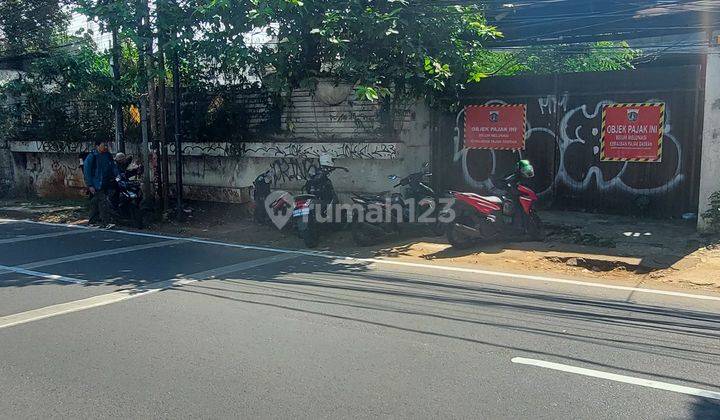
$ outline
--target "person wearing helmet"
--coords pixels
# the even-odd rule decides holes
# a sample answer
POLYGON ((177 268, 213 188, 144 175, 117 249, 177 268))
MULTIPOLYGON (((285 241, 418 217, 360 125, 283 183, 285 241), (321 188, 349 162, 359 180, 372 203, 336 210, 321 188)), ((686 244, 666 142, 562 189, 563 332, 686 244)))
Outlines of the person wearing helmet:
POLYGON ((324 153, 319 156, 319 162, 321 167, 334 167, 334 162, 332 156, 326 153, 324 153))
POLYGON ((128 156, 124 153, 120 152, 115 155, 114 159, 118 167, 120 173, 124 175, 127 180, 135 176, 142 174, 143 170, 142 165, 134 164, 132 156, 128 156))
POLYGON ((533 178, 534 176, 534 169, 532 165, 529 160, 523 159, 518 162, 518 172, 525 178, 533 178))
POLYGON ((514 189, 512 186, 521 179, 528 179, 534 177, 534 168, 528 159, 522 159, 517 162, 515 169, 512 173, 503 178, 493 179, 493 184, 488 192, 493 195, 502 196, 506 195, 510 191, 514 189))

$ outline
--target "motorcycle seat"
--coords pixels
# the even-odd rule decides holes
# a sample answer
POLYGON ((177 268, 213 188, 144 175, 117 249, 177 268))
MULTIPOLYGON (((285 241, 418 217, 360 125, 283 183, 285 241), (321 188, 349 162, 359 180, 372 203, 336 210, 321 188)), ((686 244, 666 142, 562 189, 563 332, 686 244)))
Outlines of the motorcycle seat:
POLYGON ((473 193, 460 193, 463 195, 473 198, 480 199, 493 203, 498 204, 502 204, 503 202, 502 198, 497 196, 485 196, 473 193))
POLYGON ((490 202, 498 204, 502 204, 503 202, 503 201, 500 197, 494 196, 479 196, 482 198, 490 202))
POLYGON ((389 190, 388 192, 384 192, 376 194, 358 193, 354 193, 353 196, 360 199, 364 201, 384 201, 388 198, 389 194, 389 190))
POLYGON ((315 199, 316 197, 316 195, 310 194, 304 194, 302 195, 298 195, 294 197, 296 200, 301 199, 299 200, 304 200, 315 199))

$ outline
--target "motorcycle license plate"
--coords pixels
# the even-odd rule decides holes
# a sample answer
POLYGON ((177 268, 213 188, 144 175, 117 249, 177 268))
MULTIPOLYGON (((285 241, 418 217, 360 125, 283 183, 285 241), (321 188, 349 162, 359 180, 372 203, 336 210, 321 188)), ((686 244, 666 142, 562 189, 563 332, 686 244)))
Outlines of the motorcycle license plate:
POLYGON ((298 217, 302 216, 309 215, 310 211, 310 209, 306 207, 307 208, 302 208, 293 210, 292 215, 294 217, 298 217))

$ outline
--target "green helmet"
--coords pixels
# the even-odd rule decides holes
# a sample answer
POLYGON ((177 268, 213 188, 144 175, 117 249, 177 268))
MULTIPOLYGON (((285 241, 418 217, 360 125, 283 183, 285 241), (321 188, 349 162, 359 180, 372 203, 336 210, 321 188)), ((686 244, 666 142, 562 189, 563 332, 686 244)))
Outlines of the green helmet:
POLYGON ((534 176, 534 169, 532 165, 529 160, 527 160, 523 159, 518 162, 518 170, 522 175, 523 177, 528 178, 533 178, 534 176))

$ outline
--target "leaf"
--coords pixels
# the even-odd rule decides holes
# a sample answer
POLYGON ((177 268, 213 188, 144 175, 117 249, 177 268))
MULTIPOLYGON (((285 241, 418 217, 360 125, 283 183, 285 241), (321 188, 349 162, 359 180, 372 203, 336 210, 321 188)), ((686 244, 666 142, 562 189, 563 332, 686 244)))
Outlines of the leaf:
POLYGON ((373 101, 375 101, 379 99, 379 96, 377 92, 374 88, 370 87, 369 87, 366 92, 366 96, 368 100, 373 101))
POLYGON ((470 81, 474 82, 478 82, 485 78, 489 77, 490 76, 486 73, 482 72, 472 72, 469 78, 468 79, 469 83, 470 81))

